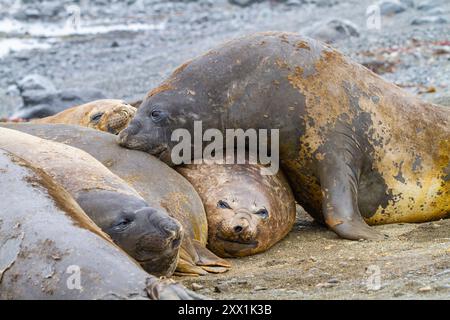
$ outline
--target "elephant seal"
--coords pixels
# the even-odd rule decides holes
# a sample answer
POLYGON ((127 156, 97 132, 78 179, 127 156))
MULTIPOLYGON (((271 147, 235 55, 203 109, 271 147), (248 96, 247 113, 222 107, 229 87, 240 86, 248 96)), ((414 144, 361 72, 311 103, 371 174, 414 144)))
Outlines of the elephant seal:
POLYGON ((118 136, 118 142, 125 147, 147 151, 170 164, 172 148, 178 143, 171 140, 171 134, 175 129, 184 128, 193 136, 194 121, 202 121, 203 128, 215 128, 224 133, 225 128, 256 129, 279 129, 280 166, 288 178, 298 203, 318 221, 323 221, 340 236, 349 239, 381 239, 386 237, 367 225, 388 223, 429 221, 447 217, 450 211, 450 109, 421 101, 325 44, 293 33, 270 32, 255 34, 233 40, 181 66, 158 87, 150 91, 127 128, 118 136))
POLYGON ((29 162, 34 166, 43 170, 72 195, 84 212, 126 252, 141 264, 146 271, 156 275, 171 275, 176 267, 182 235, 182 226, 174 219, 169 217, 166 212, 160 209, 150 207, 142 197, 124 181, 112 173, 93 157, 81 150, 59 143, 46 140, 14 130, 4 128, 0 128, 0 147, 29 162))
POLYGON ((113 243, 93 222, 82 210, 69 193, 44 172, 10 153, 0 148, 0 185, 8 187, 0 189, 0 299, 30 299, 34 300, 51 299, 200 299, 201 297, 177 284, 162 281, 146 273, 140 266, 113 243))
POLYGON ((107 133, 77 126, 63 125, 33 124, 14 124, 8 123, 0 126, 24 132, 45 139, 57 141, 85 151, 102 163, 112 172, 132 186, 146 201, 150 205, 155 208, 160 208, 179 221, 183 227, 184 233, 180 250, 180 256, 175 274, 184 275, 204 275, 209 272, 216 273, 225 272, 231 267, 230 263, 216 256, 206 248, 208 237, 208 224, 204 208, 201 199, 191 184, 174 170, 155 158, 146 153, 122 148, 115 143, 115 136, 107 133))
POLYGON ((296 209, 294 197, 287 181, 281 171, 274 175, 262 175, 262 165, 245 164, 208 164, 180 166, 177 170, 194 186, 202 199, 206 211, 208 222, 208 248, 221 257, 241 257, 263 252, 285 237, 292 228, 296 219, 296 209))
POLYGON ((126 127, 133 117, 137 109, 121 100, 103 99, 67 109, 55 115, 40 119, 32 120, 31 123, 50 124, 70 124, 93 128, 102 131, 108 132, 113 134, 117 134, 126 127))

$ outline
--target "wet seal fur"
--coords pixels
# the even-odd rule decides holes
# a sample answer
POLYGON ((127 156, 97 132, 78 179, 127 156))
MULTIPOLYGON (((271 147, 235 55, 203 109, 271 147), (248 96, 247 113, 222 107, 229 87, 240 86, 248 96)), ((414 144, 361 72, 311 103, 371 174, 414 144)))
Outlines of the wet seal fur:
POLYGON ((10 153, 0 148, 0 185, 9 187, 0 189, 0 299, 30 299, 34 300, 69 299, 200 299, 201 297, 177 284, 160 280, 148 274, 133 260, 111 241, 107 235, 102 232, 82 210, 68 192, 66 191, 44 172, 10 153), (80 282, 71 281, 79 270, 80 282))
POLYGON ((296 218, 296 210, 294 197, 287 181, 281 171, 274 175, 262 175, 263 165, 248 164, 215 164, 187 165, 178 167, 177 171, 183 175, 196 189, 202 199, 208 219, 208 248, 221 257, 241 257, 263 252, 271 247, 287 235, 294 225, 296 218))
POLYGON ((20 124, 2 123, 0 126, 24 132, 41 138, 60 142, 85 151, 95 158, 136 190, 146 201, 150 205, 155 208, 160 208, 179 221, 183 227, 184 235, 180 249, 180 255, 175 274, 182 275, 204 275, 208 273, 219 273, 227 271, 232 265, 228 262, 219 258, 206 249, 208 238, 208 224, 204 208, 201 199, 191 184, 178 173, 159 160, 142 152, 122 148, 117 145, 113 135, 91 129, 68 125, 28 124, 30 123, 20 124))
POLYGON ((169 217, 166 212, 158 208, 150 207, 142 197, 124 181, 112 173, 93 157, 81 150, 59 143, 46 140, 14 130, 4 128, 0 128, 0 148, 26 160, 49 175, 66 190, 70 193, 87 215, 125 251, 142 265, 145 270, 156 275, 171 275, 176 267, 182 235, 182 226, 174 219, 169 217))
POLYGON ((114 134, 117 134, 127 126, 135 114, 136 110, 137 109, 121 100, 107 99, 103 99, 67 109, 55 115, 40 119, 32 120, 31 123, 46 124, 68 124, 84 126, 114 134))
POLYGON ((280 129, 280 152, 281 166, 289 180, 297 201, 318 221, 323 221, 340 236, 349 239, 381 239, 385 237, 367 225, 390 223, 431 221, 447 217, 450 211, 450 109, 424 102, 397 87, 324 43, 292 33, 271 32, 256 34, 232 40, 187 63, 181 70, 176 70, 160 87, 151 90, 127 128, 119 136, 118 142, 125 147, 147 151, 170 164, 170 152, 176 142, 169 141, 174 129, 185 128, 193 135, 193 120, 202 120, 204 128, 218 128, 223 134, 226 128, 280 129))

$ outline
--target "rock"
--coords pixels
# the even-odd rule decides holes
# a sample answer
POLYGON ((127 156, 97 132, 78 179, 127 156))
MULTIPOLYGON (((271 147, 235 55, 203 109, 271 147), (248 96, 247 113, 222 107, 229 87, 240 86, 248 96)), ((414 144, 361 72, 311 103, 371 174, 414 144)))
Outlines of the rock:
POLYGON ((16 118, 29 119, 46 117, 60 112, 68 108, 86 103, 92 101, 106 98, 102 91, 94 88, 75 88, 71 89, 65 89, 60 91, 32 90, 27 90, 21 93, 24 102, 24 106, 14 113, 11 117, 16 118))
POLYGON ((330 288, 335 286, 337 284, 332 283, 328 283, 328 282, 326 283, 320 283, 315 286, 318 288, 330 288))
POLYGON ((265 287, 259 286, 255 286, 253 290, 256 291, 264 291, 268 289, 265 287))
POLYGON ((400 291, 398 291, 394 293, 393 296, 395 297, 399 297, 404 295, 404 293, 400 291))
POLYGON ((255 3, 259 3, 265 1, 263 0, 229 0, 229 3, 242 7, 246 7, 251 5, 255 3))
POLYGON ((71 88, 62 90, 58 93, 57 97, 60 102, 65 105, 70 104, 68 107, 85 103, 92 101, 106 98, 105 94, 101 90, 94 88, 71 88))
POLYGON ((428 11, 437 7, 439 5, 436 3, 433 2, 435 1, 423 1, 417 5, 417 10, 424 11, 428 11))
POLYGON ((6 93, 9 96, 20 96, 20 90, 17 85, 11 85, 9 86, 8 87, 6 93))
POLYGON ((386 0, 388 1, 381 1, 377 4, 380 8, 380 12, 382 15, 391 16, 405 11, 407 8, 406 6, 398 1, 396 1, 390 0, 392 1, 386 0))
POLYGON ((380 60, 375 58, 371 58, 366 60, 362 62, 362 65, 369 69, 375 73, 377 74, 392 73, 395 69, 396 63, 391 61, 388 61, 384 59, 380 60))
POLYGON ((328 43, 332 43, 336 41, 352 37, 359 37, 358 27, 350 21, 342 19, 332 19, 324 23, 320 22, 314 25, 307 33, 310 36, 328 43))
POLYGON ((427 292, 429 292, 433 289, 429 286, 424 286, 426 287, 422 287, 418 289, 418 292, 424 293, 427 292))
POLYGON ((221 283, 217 285, 214 288, 214 292, 219 293, 224 293, 229 291, 230 289, 228 284, 226 283, 221 283))
POLYGON ((49 92, 56 92, 56 88, 50 79, 47 78, 43 76, 36 74, 34 74, 26 76, 16 83, 21 92, 29 90, 41 90, 49 92))
POLYGON ((414 0, 400 0, 400 3, 408 7, 413 8, 415 4, 414 5, 414 0))
POLYGON ((41 104, 52 104, 56 97, 56 90, 54 91, 38 90, 27 90, 23 92, 22 91, 21 95, 23 99, 25 106, 33 106, 41 104))
POLYGON ((443 94, 445 95, 438 96, 433 98, 431 102, 436 104, 450 107, 450 94, 443 94))
POLYGON ((434 24, 444 24, 449 22, 448 19, 443 16, 426 16, 422 17, 419 17, 412 20, 411 25, 415 25, 434 24))
POLYGON ((193 291, 197 291, 203 289, 204 287, 204 286, 197 283, 192 283, 192 285, 191 286, 193 291))
POLYGON ((334 278, 330 279, 326 282, 331 284, 335 284, 339 283, 339 280, 334 278))

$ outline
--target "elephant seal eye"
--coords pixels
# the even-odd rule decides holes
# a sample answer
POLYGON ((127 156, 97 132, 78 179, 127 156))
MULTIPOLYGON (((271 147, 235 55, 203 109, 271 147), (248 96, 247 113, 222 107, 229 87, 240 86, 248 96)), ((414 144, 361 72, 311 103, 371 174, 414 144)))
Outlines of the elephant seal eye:
POLYGON ((220 200, 219 202, 218 200, 217 206, 218 208, 225 209, 231 209, 231 208, 228 203, 222 200, 220 200))
POLYGON ((259 215, 261 218, 266 219, 268 218, 269 214, 267 210, 268 209, 262 209, 258 210, 255 214, 259 215))
POLYGON ((162 120, 163 116, 163 112, 159 110, 153 110, 151 113, 151 117, 154 122, 158 122, 158 121, 162 120))
POLYGON ((126 229, 130 224, 133 221, 130 219, 125 218, 123 219, 122 219, 113 226, 114 231, 122 231, 126 229))
POLYGON ((103 112, 99 112, 91 116, 91 121, 94 122, 98 122, 100 120, 104 113, 103 112))

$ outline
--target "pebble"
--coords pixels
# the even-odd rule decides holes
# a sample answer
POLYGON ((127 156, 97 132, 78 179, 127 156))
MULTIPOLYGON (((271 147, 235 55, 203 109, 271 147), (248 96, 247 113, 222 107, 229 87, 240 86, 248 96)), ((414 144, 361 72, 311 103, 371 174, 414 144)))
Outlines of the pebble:
POLYGON ((228 284, 224 283, 220 284, 219 284, 214 287, 214 292, 218 293, 222 293, 230 291, 228 290, 230 289, 228 284))
POLYGON ((433 289, 429 286, 424 286, 426 287, 419 288, 418 291, 421 292, 429 292, 433 289))
POLYGON ((257 286, 252 290, 257 291, 264 291, 268 289, 267 287, 257 286))
POLYGON ((191 285, 193 291, 197 291, 203 289, 204 287, 203 285, 196 283, 192 283, 192 287, 191 285))

